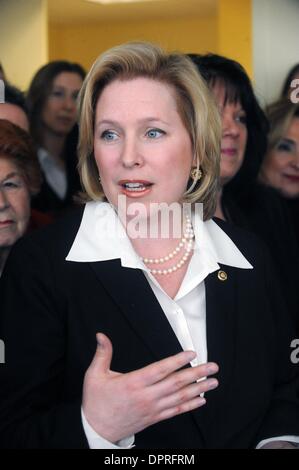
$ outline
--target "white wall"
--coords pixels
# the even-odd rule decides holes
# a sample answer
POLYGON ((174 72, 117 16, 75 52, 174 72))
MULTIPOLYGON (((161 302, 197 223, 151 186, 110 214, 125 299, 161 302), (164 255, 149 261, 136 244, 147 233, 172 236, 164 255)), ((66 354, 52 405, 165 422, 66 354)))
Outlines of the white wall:
POLYGON ((7 79, 20 88, 26 89, 31 80, 32 76, 41 65, 48 61, 48 56, 47 5, 47 0, 0 0, 0 62, 2 63, 7 79))
POLYGON ((299 63, 299 0, 253 0, 253 55, 254 77, 255 86, 257 94, 262 104, 270 102, 278 98, 284 80, 289 70, 295 63, 299 63))

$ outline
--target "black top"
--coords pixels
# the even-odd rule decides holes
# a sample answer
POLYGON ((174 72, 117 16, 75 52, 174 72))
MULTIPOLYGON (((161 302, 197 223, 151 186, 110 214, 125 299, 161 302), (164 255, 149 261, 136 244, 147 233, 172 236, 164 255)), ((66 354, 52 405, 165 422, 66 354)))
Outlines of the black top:
POLYGON ((251 186, 246 196, 236 198, 231 195, 224 192, 223 203, 223 210, 227 221, 253 232, 267 245, 274 262, 277 276, 281 284, 282 290, 284 296, 290 313, 297 325, 297 333, 299 336, 299 292, 298 287, 299 245, 297 244, 294 226, 289 216, 288 209, 286 205, 286 201, 281 198, 275 190, 256 183, 251 186))
POLYGON ((296 238, 298 247, 299 249, 299 199, 284 199, 284 201, 287 206, 289 212, 290 218, 294 228, 296 238))
POLYGON ((81 186, 80 179, 77 168, 78 162, 77 154, 78 132, 77 126, 75 126, 68 137, 66 142, 65 155, 67 186, 67 191, 65 196, 62 200, 58 196, 47 182, 44 175, 42 186, 39 194, 32 199, 32 207, 40 211, 49 213, 53 216, 58 216, 74 205, 74 196, 81 191, 81 186))
MULTIPOLYGON (((111 340, 114 348, 112 369, 123 373, 134 370, 181 351, 181 347, 142 271, 121 267, 119 260, 99 262, 75 262, 65 261, 79 227, 82 215, 81 209, 57 223, 23 238, 12 249, 0 282, 1 313, 0 320, 0 337, 6 344, 6 363, 0 366, 0 448, 87 448, 88 444, 82 427, 80 410, 84 375, 95 353, 97 332, 104 332, 111 340)), ((242 269, 221 265, 221 269, 227 273, 227 281, 221 281, 215 271, 205 279, 208 359, 219 364, 219 388, 206 394, 207 404, 203 407, 157 424, 135 435, 136 448, 253 448, 261 439, 284 435, 299 435, 299 407, 294 380, 299 368, 290 361, 290 343, 294 337, 265 246, 257 241, 255 236, 217 220, 255 269, 242 269)))

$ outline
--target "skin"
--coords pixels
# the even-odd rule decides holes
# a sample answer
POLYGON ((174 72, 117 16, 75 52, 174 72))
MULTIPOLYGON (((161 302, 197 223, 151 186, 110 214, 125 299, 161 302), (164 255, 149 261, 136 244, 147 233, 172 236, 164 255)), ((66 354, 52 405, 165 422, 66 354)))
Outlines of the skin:
POLYGON ((299 197, 299 118, 295 117, 292 121, 288 130, 278 143, 275 148, 268 152, 263 163, 261 174, 261 178, 264 183, 280 191, 284 197, 292 199, 299 197))
MULTIPOLYGON (((194 158, 191 139, 178 113, 174 89, 165 84, 145 78, 126 81, 114 81, 105 88, 98 101, 96 108, 94 143, 94 153, 104 192, 110 202, 117 208, 119 195, 125 194, 123 188, 118 182, 126 180, 144 180, 153 184, 146 193, 125 193, 128 211, 133 203, 141 203, 146 212, 143 222, 147 217, 147 231, 149 232, 153 217, 152 203, 179 203, 186 189, 194 158)), ((176 237, 137 238, 128 233, 134 248, 140 256, 148 258, 159 258, 172 251, 177 245, 178 241, 176 237)), ((181 269, 169 276, 155 276, 162 287, 173 298, 180 286, 188 266, 187 262, 181 269)), ((170 260, 162 266, 164 270, 170 268, 174 261, 170 260)))
MULTIPOLYGON (((148 207, 150 202, 179 202, 185 190, 193 161, 191 140, 178 114, 174 92, 169 86, 149 79, 139 78, 128 81, 116 81, 106 86, 99 99, 96 108, 94 152, 100 175, 103 188, 109 201, 115 205, 122 189, 118 182, 125 179, 146 180, 153 183, 149 192, 136 198, 127 196, 129 204, 138 200, 148 207)), ((110 369, 113 350, 110 340, 104 334, 97 334, 98 346, 93 360, 85 375, 82 406, 86 419, 95 431, 110 442, 116 442, 137 433, 151 425, 204 405, 206 400, 198 395, 213 389, 218 385, 217 380, 206 378, 218 371, 218 365, 211 363, 180 370, 197 355, 191 351, 185 351, 152 364, 139 370, 124 374, 120 374, 110 369)), ((154 249, 154 244, 148 244, 142 240, 147 248, 154 249)))
POLYGON ((83 391, 83 410, 87 420, 95 431, 110 442, 116 442, 139 432, 151 425, 197 408, 204 405, 206 400, 198 395, 218 387, 217 379, 208 379, 197 382, 201 378, 206 377, 218 371, 218 367, 214 362, 182 370, 178 370, 194 359, 195 353, 191 351, 185 351, 152 364, 139 370, 124 374, 120 374, 110 369, 112 354, 112 345, 109 339, 103 334, 97 334, 98 345, 97 350, 92 362, 85 375, 83 391))
POLYGON ((76 100, 82 84, 82 78, 77 73, 63 72, 56 76, 53 82, 52 90, 42 109, 41 117, 43 125, 48 131, 54 134, 65 136, 69 133, 75 124, 76 120, 76 100))
POLYGON ((238 172, 243 162, 247 141, 246 114, 240 102, 227 102, 224 106, 225 96, 225 90, 222 85, 218 84, 212 90, 220 111, 222 120, 221 160, 220 167, 220 183, 222 187, 229 182, 238 172))
MULTIPOLYGON (((173 90, 167 85, 144 78, 140 78, 122 82, 116 81, 107 86, 101 95, 96 107, 96 119, 94 145, 94 153, 104 191, 108 199, 113 205, 117 206, 117 196, 123 193, 118 181, 129 179, 137 179, 146 180, 153 183, 150 192, 139 200, 148 207, 150 202, 165 202, 169 204, 180 200, 185 190, 192 165, 193 155, 191 140, 178 113, 173 90)), ((136 199, 128 198, 128 204, 136 199)))
POLYGON ((18 106, 14 104, 8 103, 0 103, 0 119, 5 119, 20 127, 26 131, 29 132, 29 122, 26 114, 23 110, 23 109, 18 106))
POLYGON ((23 177, 16 166, 3 155, 0 158, 0 262, 1 268, 6 258, 11 247, 25 232, 27 228, 30 216, 30 193, 23 177))

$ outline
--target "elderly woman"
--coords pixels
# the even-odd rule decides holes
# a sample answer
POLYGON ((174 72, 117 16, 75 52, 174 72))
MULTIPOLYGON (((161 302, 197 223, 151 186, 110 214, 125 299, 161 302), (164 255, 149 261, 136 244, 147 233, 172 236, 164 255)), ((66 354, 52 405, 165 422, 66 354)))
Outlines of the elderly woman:
POLYGON ((33 144, 28 134, 19 127, 6 120, 0 119, 0 275, 3 270, 4 264, 11 248, 18 239, 25 233, 28 228, 30 220, 30 198, 39 191, 41 180, 41 176, 37 159, 33 144))
POLYGON ((18 243, 8 260, 0 289, 3 309, 0 335, 6 343, 7 365, 1 372, 0 442, 2 447, 129 448, 134 444, 137 448, 191 448, 292 447, 299 439, 299 409, 294 388, 296 369, 289 359, 292 330, 284 319, 284 310, 265 250, 253 237, 221 221, 215 222, 211 218, 215 210, 219 168, 220 119, 207 88, 191 61, 183 55, 166 53, 158 47, 145 43, 130 43, 109 50, 96 60, 84 83, 80 98, 80 172, 89 202, 85 206, 51 228, 18 243))

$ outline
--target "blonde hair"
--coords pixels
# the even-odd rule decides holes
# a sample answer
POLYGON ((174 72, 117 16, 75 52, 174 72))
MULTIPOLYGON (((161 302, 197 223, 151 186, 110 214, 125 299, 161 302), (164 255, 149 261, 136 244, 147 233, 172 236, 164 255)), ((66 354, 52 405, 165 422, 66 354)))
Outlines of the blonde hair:
POLYGON ((299 118, 299 104, 293 104, 289 99, 285 98, 275 102, 267 108, 267 116, 269 120, 270 128, 268 136, 268 152, 272 151, 276 147, 280 140, 284 137, 288 130, 291 124, 291 122, 295 117, 299 118))
POLYGON ((207 86, 192 62, 187 56, 177 53, 167 53, 158 46, 144 42, 131 42, 113 48, 100 55, 93 65, 84 82, 79 97, 79 116, 80 126, 78 150, 79 154, 79 172, 87 201, 103 199, 104 195, 99 180, 99 175, 93 152, 95 111, 97 102, 102 91, 111 82, 117 80, 128 80, 140 77, 152 79, 173 87, 176 96, 178 112, 190 136, 197 163, 197 168, 201 168, 202 174, 200 181, 193 181, 190 188, 184 193, 183 202, 193 203, 198 202, 203 202, 204 220, 211 218, 215 213, 218 185, 220 162, 221 123, 219 114, 207 86))

